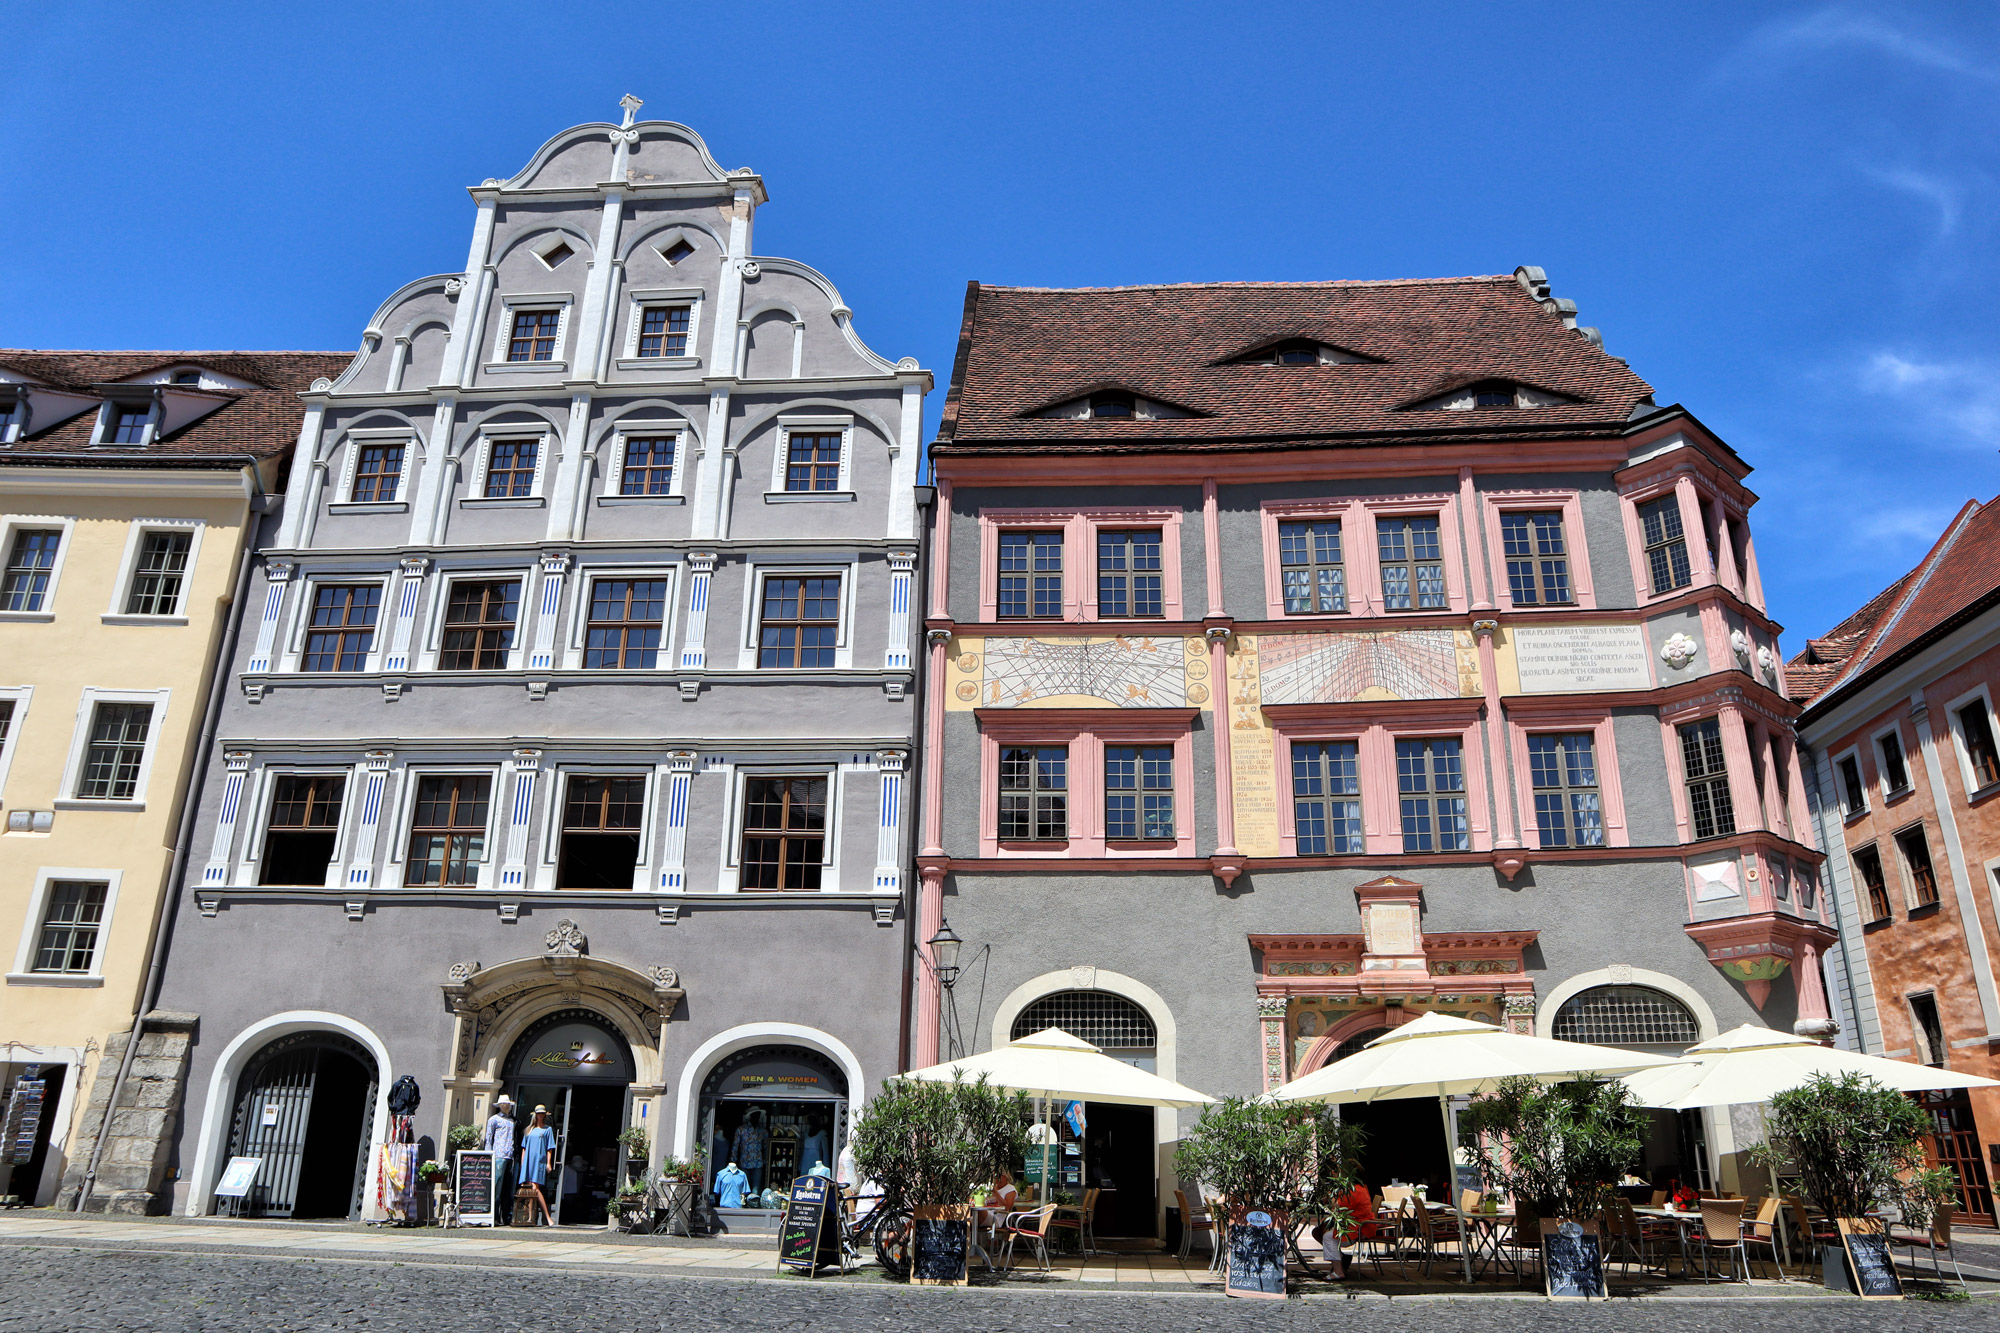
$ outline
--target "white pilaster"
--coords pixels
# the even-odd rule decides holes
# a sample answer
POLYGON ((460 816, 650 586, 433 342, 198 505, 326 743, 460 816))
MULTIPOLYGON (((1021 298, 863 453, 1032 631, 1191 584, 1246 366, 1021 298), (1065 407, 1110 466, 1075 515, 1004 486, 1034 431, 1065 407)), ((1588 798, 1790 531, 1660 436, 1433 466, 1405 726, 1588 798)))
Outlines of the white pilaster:
MULTIPOLYGON (((469 385, 478 364, 479 333, 494 276, 488 266, 496 218, 497 196, 477 199, 477 214, 466 265, 457 293, 458 298, 451 331, 439 377, 439 384, 469 385)), ((447 293, 452 291, 451 283, 447 283, 447 293)))
POLYGON ((288 562, 268 561, 265 570, 267 585, 265 601, 253 651, 246 668, 250 672, 267 672, 271 670, 276 636, 286 590, 296 566, 288 562))
POLYGON ((876 754, 881 777, 881 810, 878 828, 878 854, 872 886, 876 892, 901 892, 903 885, 900 864, 900 807, 906 760, 905 752, 884 750, 876 754))
POLYGON ((692 535, 698 538, 713 538, 722 534, 722 507, 727 502, 720 500, 725 488, 725 475, 733 458, 733 452, 725 453, 729 432, 730 389, 727 384, 713 384, 710 388, 709 407, 706 428, 697 447, 697 467, 693 500, 692 535))
POLYGON ((665 828, 657 888, 663 893, 678 894, 686 892, 685 860, 688 801, 696 751, 671 751, 666 764, 659 766, 666 791, 665 810, 665 828))
MULTIPOLYGON (((716 552, 692 552, 687 556, 690 575, 690 595, 689 612, 680 659, 680 670, 685 671, 699 671, 705 668, 705 640, 710 584, 717 557, 716 552)), ((683 694, 691 698, 693 682, 682 682, 683 694)))
POLYGON ((324 403, 309 403, 306 409, 295 448, 293 480, 287 492, 279 530, 274 543, 280 549, 294 549, 305 544, 308 515, 316 505, 325 469, 319 463, 319 446, 325 411, 324 403))
POLYGON ((558 624, 558 616, 565 576, 572 563, 570 553, 564 552, 543 553, 540 559, 540 591, 537 600, 537 617, 529 663, 529 670, 547 670, 553 668, 558 624))
POLYGON ((915 539, 917 535, 917 519, 915 489, 921 452, 921 434, 923 387, 921 383, 911 381, 903 384, 898 438, 890 445, 891 474, 887 536, 891 539, 915 539))
POLYGON ((399 564, 389 651, 383 656, 382 669, 386 672, 409 671, 414 628, 425 577, 432 563, 426 556, 404 557, 399 564))
POLYGON ((411 541, 416 544, 435 545, 442 541, 448 517, 453 470, 449 466, 456 401, 455 397, 446 394, 435 402, 431 429, 424 444, 421 469, 412 499, 411 541))
MULTIPOLYGON (((617 188, 605 191, 594 254, 590 266, 574 343, 573 361, 576 379, 596 379, 602 376, 600 361, 607 310, 611 294, 622 212, 623 194, 617 188)), ((625 160, 630 145, 620 136, 629 135, 636 141, 637 130, 613 131, 617 146, 614 169, 621 178, 624 168, 615 165, 625 160)))
POLYGON ((574 540, 581 536, 578 518, 583 472, 583 460, 592 396, 588 390, 577 390, 572 396, 557 463, 549 490, 549 515, 546 537, 551 541, 574 540))
POLYGON ((887 556, 890 573, 890 588, 888 633, 883 666, 891 670, 909 670, 911 666, 911 602, 915 551, 890 551, 887 556))
POLYGON ((225 884, 229 877, 229 864, 241 797, 251 756, 250 752, 226 752, 224 756, 227 774, 209 859, 205 866, 202 881, 204 887, 216 887, 225 884))
POLYGON ((347 889, 370 887, 390 765, 394 756, 391 750, 366 751, 363 764, 363 789, 360 821, 354 846, 351 850, 345 881, 347 889))
POLYGON ((531 840, 530 823, 542 751, 535 749, 518 749, 512 752, 511 793, 504 857, 498 885, 503 889, 518 889, 524 886, 526 857, 531 840))

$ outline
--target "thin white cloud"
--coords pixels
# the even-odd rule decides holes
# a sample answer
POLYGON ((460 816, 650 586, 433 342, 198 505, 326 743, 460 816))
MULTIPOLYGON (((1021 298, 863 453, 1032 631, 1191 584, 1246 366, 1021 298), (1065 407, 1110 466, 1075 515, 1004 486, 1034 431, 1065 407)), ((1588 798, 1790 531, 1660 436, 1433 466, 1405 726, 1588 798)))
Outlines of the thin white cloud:
POLYGON ((1857 48, 1917 67, 1990 82, 2000 82, 2000 63, 1970 59, 1966 55, 1909 33, 1877 17, 1846 5, 1832 5, 1792 18, 1774 21, 1757 29, 1740 49, 1725 61, 1725 66, 1758 66, 1799 53, 1857 48))
POLYGON ((1874 353, 1863 366, 1859 382, 1870 391, 1899 401, 1904 407, 1961 443, 1990 447, 2000 444, 2000 364, 1979 360, 1932 360, 1885 350, 1874 353))
POLYGON ((1862 167, 1864 174, 1882 186, 1914 196, 1936 208, 1938 215, 1938 233, 1940 238, 1948 237, 1956 230, 1961 214, 1963 191, 1960 186, 1944 178, 1909 168, 1886 169, 1862 167))

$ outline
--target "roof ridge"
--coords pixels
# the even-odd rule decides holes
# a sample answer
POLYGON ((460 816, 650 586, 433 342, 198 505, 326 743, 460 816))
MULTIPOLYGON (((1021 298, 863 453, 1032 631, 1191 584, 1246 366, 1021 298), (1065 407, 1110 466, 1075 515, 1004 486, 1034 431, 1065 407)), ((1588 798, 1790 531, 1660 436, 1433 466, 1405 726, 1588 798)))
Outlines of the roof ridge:
POLYGON ((1236 280, 1073 287, 1021 286, 981 283, 981 292, 1027 292, 1047 294, 1136 292, 1143 291, 1232 288, 1310 288, 1440 285, 1458 283, 1517 282, 1511 274, 1383 279, 1335 279, 1288 281, 1280 280, 1236 280))
POLYGON ((1835 677, 1822 692, 1822 696, 1863 673, 1881 645, 1900 622, 1970 523, 1985 508, 1975 499, 1967 501, 1926 556, 1914 570, 1915 574, 1895 608, 1874 626, 1872 631, 1849 657, 1835 677))

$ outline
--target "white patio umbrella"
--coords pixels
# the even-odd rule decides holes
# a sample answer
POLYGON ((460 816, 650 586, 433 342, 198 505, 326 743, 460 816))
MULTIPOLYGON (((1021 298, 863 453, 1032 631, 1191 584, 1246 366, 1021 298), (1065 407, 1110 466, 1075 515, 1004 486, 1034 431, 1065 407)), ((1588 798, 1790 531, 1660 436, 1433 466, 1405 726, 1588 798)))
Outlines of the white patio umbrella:
MULTIPOLYGON (((1747 1024, 1687 1049, 1685 1060, 1628 1075, 1624 1080, 1640 1104, 1658 1109, 1687 1110, 1742 1104, 1766 1105, 1776 1094, 1802 1087, 1816 1075, 1862 1074, 1900 1092, 2000 1087, 1995 1080, 1934 1067, 1826 1047, 1811 1038, 1747 1024)), ((1789 1235, 1783 1210, 1778 1216, 1789 1258, 1789 1235)), ((1773 1195, 1780 1193, 1775 1167, 1770 1170, 1773 1195)))
MULTIPOLYGON (((1491 1025, 1431 1012, 1368 1043, 1360 1052, 1286 1084, 1267 1095, 1274 1101, 1364 1102, 1436 1095, 1440 1106, 1447 1146, 1447 1180, 1455 1182, 1457 1145, 1452 1139, 1449 1097, 1491 1092, 1504 1077, 1527 1076, 1543 1080, 1619 1075, 1672 1063, 1674 1059, 1621 1049, 1514 1034, 1491 1025)), ((1472 1281, 1470 1244, 1461 1244, 1467 1282, 1472 1281)), ((1448 1187, 1450 1203, 1465 1233, 1455 1187, 1448 1187)))
MULTIPOLYGON (((1054 1026, 975 1055, 911 1071, 900 1077, 931 1081, 973 1080, 985 1074, 993 1086, 1026 1094, 1038 1100, 1046 1145, 1051 1101, 1086 1101, 1174 1109, 1211 1104, 1217 1099, 1103 1054, 1100 1049, 1054 1026)), ((1048 1168, 1044 1154, 1045 1185, 1048 1168)))

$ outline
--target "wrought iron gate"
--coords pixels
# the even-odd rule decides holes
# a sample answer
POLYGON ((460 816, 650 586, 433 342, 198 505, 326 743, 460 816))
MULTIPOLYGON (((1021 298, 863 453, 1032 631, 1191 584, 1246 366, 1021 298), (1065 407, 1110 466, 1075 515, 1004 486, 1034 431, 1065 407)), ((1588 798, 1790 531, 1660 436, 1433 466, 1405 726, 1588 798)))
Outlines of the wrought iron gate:
POLYGON ((360 1207, 379 1076, 372 1054, 353 1041, 332 1032, 304 1032, 281 1038, 264 1049, 240 1077, 232 1125, 230 1157, 261 1157, 262 1165, 239 1210, 243 1216, 291 1217, 297 1204, 315 1090, 324 1054, 333 1053, 356 1060, 369 1075, 349 1216, 360 1207))

